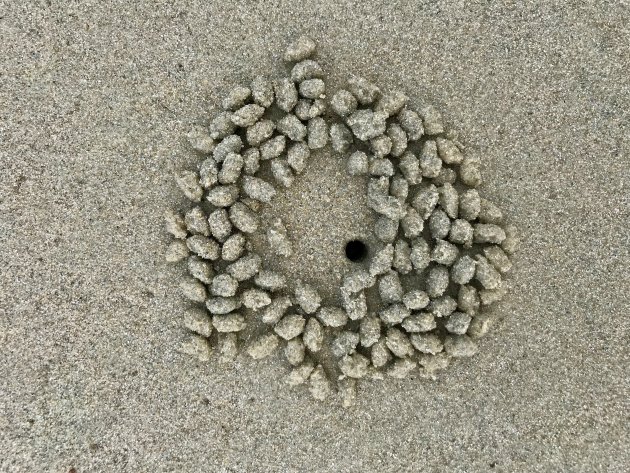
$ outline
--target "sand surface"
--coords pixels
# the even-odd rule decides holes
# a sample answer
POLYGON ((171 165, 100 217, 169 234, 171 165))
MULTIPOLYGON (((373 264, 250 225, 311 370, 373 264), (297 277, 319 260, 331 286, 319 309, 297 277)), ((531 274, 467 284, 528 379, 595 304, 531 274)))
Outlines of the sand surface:
MULTIPOLYGON (((399 1, 117 2, 4 1, 0 3, 0 466, 2 472, 172 471, 183 472, 527 471, 620 472, 629 465, 628 401, 630 260, 630 7, 624 2, 506 2, 491 6, 467 2, 399 1), (280 74, 284 70, 280 55, 287 41, 304 32, 315 38, 331 84, 340 84, 350 71, 366 75, 384 88, 399 87, 438 106, 471 152, 483 158, 484 190, 522 230, 523 242, 511 280, 512 292, 496 309, 505 318, 481 344, 480 354, 449 369, 437 382, 415 379, 362 384, 358 406, 346 411, 337 403, 316 403, 304 388, 290 390, 281 379, 288 369, 279 356, 258 363, 241 356, 232 367, 198 363, 175 351, 185 333, 179 326, 183 305, 175 285, 184 269, 164 263, 163 210, 185 204, 173 181, 173 174, 197 161, 183 137, 192 124, 207 122, 228 85, 260 73, 280 74)), ((314 273, 338 267, 340 240, 361 227, 365 210, 343 189, 329 204, 316 198, 311 223, 300 246, 314 273)), ((306 176, 291 192, 298 203, 288 218, 291 226, 308 223, 308 194, 318 179, 306 176)), ((321 187, 335 185, 327 173, 321 187)))

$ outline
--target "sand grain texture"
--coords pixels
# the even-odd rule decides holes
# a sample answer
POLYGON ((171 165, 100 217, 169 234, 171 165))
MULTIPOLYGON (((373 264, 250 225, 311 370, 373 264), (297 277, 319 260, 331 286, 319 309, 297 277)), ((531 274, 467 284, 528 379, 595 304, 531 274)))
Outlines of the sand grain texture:
MULTIPOLYGON (((471 6, 466 2, 293 2, 281 0, 272 2, 99 2, 89 6, 63 2, 0 2, 0 346, 0 470, 13 472, 68 471, 316 471, 569 471, 574 472, 621 471, 629 464, 628 385, 630 166, 629 6, 618 3, 529 2, 507 6, 471 6), (434 103, 483 167, 484 191, 521 230, 523 242, 510 277, 512 289, 494 311, 501 318, 473 358, 458 362, 436 381, 410 379, 360 385, 356 407, 346 410, 336 403, 314 401, 304 387, 290 389, 281 381, 288 368, 278 355, 256 362, 239 355, 230 370, 217 362, 200 363, 176 351, 183 338, 183 304, 176 286, 184 270, 163 261, 168 237, 163 230, 163 211, 186 202, 174 184, 174 175, 197 162, 184 137, 193 124, 205 124, 214 116, 224 92, 235 82, 248 83, 255 75, 283 72, 282 55, 287 42, 306 32, 318 42, 319 58, 332 84, 341 87, 348 73, 364 75, 384 89, 401 89, 413 100, 434 103)), ((298 247, 320 258, 333 258, 334 237, 317 253, 312 239, 328 233, 319 228, 298 247)), ((340 218, 331 205, 330 224, 347 219, 350 203, 339 200, 340 218)), ((286 220, 291 227, 304 218, 296 214, 286 220)), ((321 260, 313 268, 328 269, 333 262, 321 260)), ((344 227, 329 234, 345 239, 344 227)), ((324 222, 320 200, 316 223, 324 222)))

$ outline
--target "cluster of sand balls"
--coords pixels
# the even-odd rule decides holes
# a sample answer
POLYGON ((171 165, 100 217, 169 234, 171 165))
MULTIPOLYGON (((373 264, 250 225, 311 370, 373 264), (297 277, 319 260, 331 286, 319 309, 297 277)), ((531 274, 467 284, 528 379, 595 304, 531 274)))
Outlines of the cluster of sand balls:
POLYGON ((433 106, 411 107, 405 94, 397 91, 385 93, 367 80, 353 76, 347 81, 347 90, 339 90, 327 101, 323 68, 313 58, 316 43, 303 36, 287 48, 284 59, 294 64, 289 77, 273 81, 259 75, 247 86, 234 87, 222 101, 222 110, 206 128, 197 128, 189 137, 191 145, 203 157, 197 170, 181 172, 176 183, 193 205, 186 213, 168 212, 165 228, 174 238, 165 255, 169 262, 187 261, 189 276, 180 284, 184 297, 192 302, 184 321, 192 334, 182 351, 208 361, 216 345, 220 361, 234 360, 241 344, 253 359, 265 358, 281 348, 292 368, 286 380, 293 386, 308 382, 312 395, 321 401, 338 390, 346 407, 354 402, 358 378, 406 377, 413 372, 429 378, 455 358, 468 357, 477 353, 476 339, 486 334, 491 320, 481 309, 502 299, 507 289, 501 277, 511 269, 509 257, 519 246, 514 226, 505 226, 501 210, 476 191, 482 180, 478 160, 464 155, 463 148, 445 129, 440 113, 433 106), (264 268, 249 239, 254 233, 263 231, 276 258, 288 257, 293 253, 291 238, 280 219, 263 230, 259 213, 264 205, 272 205, 277 192, 290 186, 307 167, 311 152, 329 145, 334 150, 329 159, 346 159, 347 174, 365 179, 368 205, 377 216, 373 231, 381 245, 371 256, 342 278, 338 306, 322 304, 322 297, 313 285, 264 268), (326 118, 331 110, 335 123, 326 118))

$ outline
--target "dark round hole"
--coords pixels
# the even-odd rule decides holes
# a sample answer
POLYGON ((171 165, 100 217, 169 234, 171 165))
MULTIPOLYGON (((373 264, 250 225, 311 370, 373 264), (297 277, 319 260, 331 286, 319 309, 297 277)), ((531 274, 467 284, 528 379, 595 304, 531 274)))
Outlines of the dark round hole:
POLYGON ((345 253, 348 259, 354 262, 358 262, 364 259, 367 255, 367 247, 362 241, 358 240, 350 240, 346 245, 345 249, 345 253))

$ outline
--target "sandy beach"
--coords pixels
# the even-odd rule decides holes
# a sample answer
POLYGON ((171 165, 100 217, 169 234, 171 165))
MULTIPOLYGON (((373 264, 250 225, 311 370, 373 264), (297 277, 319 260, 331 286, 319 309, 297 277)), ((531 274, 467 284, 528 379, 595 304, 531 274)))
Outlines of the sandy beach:
MULTIPOLYGON (((0 354, 0 472, 356 472, 622 472, 630 465, 628 346, 630 321, 630 6, 624 2, 533 2, 484 5, 460 1, 314 1, 192 2, 0 2, 0 354), (181 323, 184 306, 177 286, 184 269, 165 263, 164 210, 186 206, 173 176, 199 161, 184 137, 193 125, 209 123, 229 87, 262 73, 278 77, 288 71, 281 57, 287 43, 304 33, 318 42, 318 56, 331 84, 342 87, 349 73, 362 74, 385 89, 402 88, 414 101, 434 103, 471 155, 481 158, 485 193, 521 231, 522 243, 509 279, 510 294, 492 309, 501 320, 481 342, 478 355, 456 363, 434 381, 417 378, 362 382, 355 407, 313 400, 305 387, 289 388, 282 379, 289 369, 280 354, 255 362, 242 353, 231 366, 195 361, 177 350, 186 335, 181 323)), ((344 169, 323 151, 265 218, 283 215, 298 241, 296 256, 282 267, 293 278, 304 274, 328 287, 347 263, 342 252, 345 239, 364 230, 372 219, 353 182, 340 186, 344 169)))

